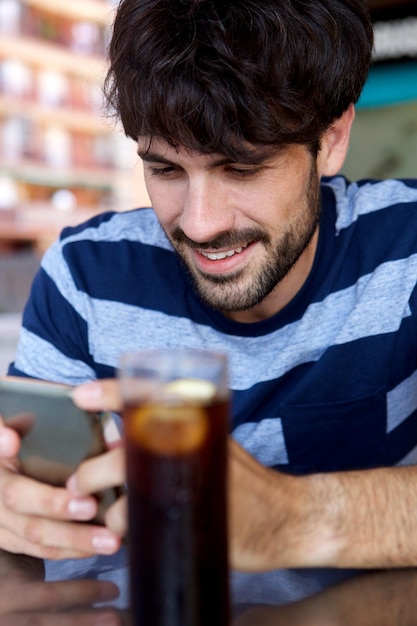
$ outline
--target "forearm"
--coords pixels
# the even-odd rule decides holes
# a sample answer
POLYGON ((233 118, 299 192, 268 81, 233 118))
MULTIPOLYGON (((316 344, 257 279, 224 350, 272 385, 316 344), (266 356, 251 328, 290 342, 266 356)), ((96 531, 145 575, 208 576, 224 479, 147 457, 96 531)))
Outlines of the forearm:
POLYGON ((287 490, 288 515, 281 527, 276 527, 277 543, 274 558, 277 563, 292 567, 300 567, 379 568, 413 566, 417 565, 417 467, 404 467, 339 473, 319 474, 303 477, 291 477, 287 490))
POLYGON ((234 568, 243 571, 264 571, 281 568, 308 567, 364 568, 408 567, 417 565, 417 467, 391 468, 300 476, 290 476, 263 467, 236 444, 232 442, 229 482, 231 563, 234 568))
POLYGON ((328 553, 321 555, 319 546, 312 545, 313 552, 317 552, 319 565, 322 557, 326 566, 368 568, 417 566, 417 467, 403 467, 314 475, 300 479, 304 484, 305 497, 309 500, 312 511, 322 509, 317 522, 322 524, 324 540, 327 536, 328 553))

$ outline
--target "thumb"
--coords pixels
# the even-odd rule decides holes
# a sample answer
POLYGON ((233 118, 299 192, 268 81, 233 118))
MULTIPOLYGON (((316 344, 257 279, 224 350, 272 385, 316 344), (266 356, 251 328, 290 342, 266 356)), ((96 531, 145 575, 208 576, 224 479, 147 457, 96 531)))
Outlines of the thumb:
POLYGON ((6 426, 4 420, 0 415, 0 459, 9 459, 17 456, 20 448, 20 438, 17 432, 12 428, 6 426))
POLYGON ((122 401, 119 386, 117 379, 104 379, 100 380, 92 381, 80 385, 72 390, 72 397, 75 403, 80 407, 87 410, 98 411, 120 411, 122 407, 122 401))

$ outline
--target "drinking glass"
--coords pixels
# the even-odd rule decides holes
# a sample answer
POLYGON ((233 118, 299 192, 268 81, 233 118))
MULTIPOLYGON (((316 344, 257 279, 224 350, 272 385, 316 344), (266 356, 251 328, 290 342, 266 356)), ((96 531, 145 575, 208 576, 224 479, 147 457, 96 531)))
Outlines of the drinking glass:
POLYGON ((229 622, 229 603, 227 537, 227 435, 229 428, 229 396, 226 358, 223 354, 206 351, 172 350, 156 350, 126 354, 121 357, 119 372, 124 409, 124 422, 127 458, 130 588, 132 611, 136 626, 226 626, 229 622))

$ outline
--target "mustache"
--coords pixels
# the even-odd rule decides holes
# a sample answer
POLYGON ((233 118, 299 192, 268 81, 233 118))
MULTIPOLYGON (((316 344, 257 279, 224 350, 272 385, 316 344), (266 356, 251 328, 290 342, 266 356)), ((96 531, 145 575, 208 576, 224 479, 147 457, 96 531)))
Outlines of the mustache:
POLYGON ((242 229, 238 231, 226 231, 221 233, 211 240, 204 242, 196 242, 188 237, 181 228, 176 227, 170 235, 171 240, 177 244, 184 244, 193 249, 206 250, 212 250, 224 248, 232 249, 259 241, 265 243, 269 243, 269 238, 265 232, 260 229, 252 228, 242 229))

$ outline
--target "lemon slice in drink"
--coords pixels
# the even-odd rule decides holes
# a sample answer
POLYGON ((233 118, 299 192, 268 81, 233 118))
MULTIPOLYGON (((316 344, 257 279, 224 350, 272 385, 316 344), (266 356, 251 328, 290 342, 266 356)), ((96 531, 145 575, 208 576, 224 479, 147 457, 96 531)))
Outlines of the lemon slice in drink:
POLYGON ((208 423, 204 409, 198 406, 176 402, 172 404, 150 404, 142 406, 132 411, 127 422, 127 434, 132 440, 149 452, 160 455, 180 455, 192 453, 198 449, 204 442, 208 432, 208 423))
POLYGON ((201 405, 207 404, 213 400, 216 394, 216 387, 212 382, 200 379, 186 378, 184 379, 179 379, 166 384, 164 387, 164 392, 168 397, 172 396, 193 403, 201 405))

